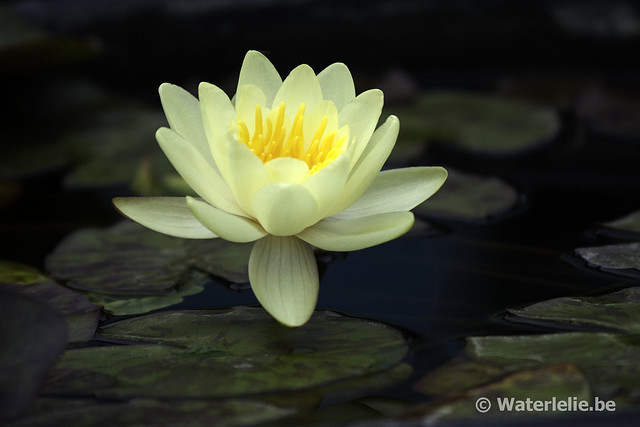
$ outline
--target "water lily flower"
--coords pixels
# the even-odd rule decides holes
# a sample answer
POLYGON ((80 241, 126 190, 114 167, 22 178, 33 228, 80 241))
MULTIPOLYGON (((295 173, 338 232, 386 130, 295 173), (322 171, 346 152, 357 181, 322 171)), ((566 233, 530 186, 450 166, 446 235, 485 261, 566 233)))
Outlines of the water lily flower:
POLYGON ((447 171, 440 167, 418 167, 380 171, 395 143, 399 128, 399 120, 393 115, 376 129, 383 105, 383 93, 378 89, 369 90, 356 96, 352 76, 344 63, 334 63, 316 75, 308 65, 297 66, 283 81, 271 62, 259 52, 249 51, 242 64, 235 96, 231 99, 218 86, 202 82, 199 87, 199 100, 180 87, 165 83, 159 89, 161 100, 170 128, 160 128, 155 134, 160 146, 177 171, 199 197, 122 197, 113 199, 115 206, 127 217, 155 231, 183 238, 205 239, 218 237, 233 242, 255 242, 249 261, 250 284, 259 302, 280 323, 292 327, 303 325, 311 316, 316 306, 319 278, 313 247, 331 251, 353 251, 383 243, 404 234, 413 225, 414 217, 410 210, 435 193, 446 179, 447 171))

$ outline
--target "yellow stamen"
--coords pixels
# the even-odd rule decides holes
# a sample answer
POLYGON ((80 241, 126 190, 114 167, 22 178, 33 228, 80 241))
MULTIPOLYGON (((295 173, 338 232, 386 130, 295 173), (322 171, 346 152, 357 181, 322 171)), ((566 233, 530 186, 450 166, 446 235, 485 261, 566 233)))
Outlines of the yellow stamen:
POLYGON ((244 143, 265 163, 275 158, 284 157, 292 157, 306 162, 310 172, 313 174, 332 162, 346 149, 346 136, 337 138, 338 134, 335 129, 325 134, 328 122, 328 117, 324 115, 312 138, 305 145, 304 132, 304 120, 305 104, 301 104, 289 129, 285 123, 285 103, 281 102, 278 107, 263 119, 261 106, 256 105, 255 114, 255 123, 253 135, 251 135, 245 123, 239 119, 238 123, 239 127, 238 138, 244 143))

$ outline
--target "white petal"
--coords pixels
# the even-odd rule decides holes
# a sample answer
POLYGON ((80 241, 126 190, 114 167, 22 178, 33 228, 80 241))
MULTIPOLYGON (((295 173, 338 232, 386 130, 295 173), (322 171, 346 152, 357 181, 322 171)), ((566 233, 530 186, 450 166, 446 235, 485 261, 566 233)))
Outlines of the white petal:
POLYGON ((252 204, 253 197, 256 191, 271 182, 267 169, 260 159, 243 143, 235 139, 230 138, 227 145, 227 156, 228 172, 227 181, 236 200, 241 207, 252 216, 254 216, 252 204))
POLYGON ((266 105, 270 106, 273 102, 275 95, 282 84, 282 80, 276 69, 264 55, 256 51, 249 51, 245 57, 240 71, 238 84, 236 94, 238 94, 243 86, 250 84, 257 86, 262 90, 266 98, 266 105))
POLYGON ((290 157, 280 157, 267 162, 265 165, 272 183, 300 183, 307 180, 310 176, 308 165, 304 161, 290 157))
POLYGON ((350 251, 357 250, 380 244, 393 239, 407 232, 413 224, 415 218, 411 212, 393 212, 358 218, 341 220, 330 218, 323 220, 301 232, 297 236, 310 244, 325 250, 334 251, 350 251))
POLYGON ((329 66, 319 73, 317 77, 321 87, 324 99, 329 99, 334 103, 339 111, 341 110, 355 98, 355 89, 352 76, 347 66, 342 63, 334 63, 329 66))
POLYGON ((185 197, 135 197, 129 198, 119 197, 113 199, 114 205, 122 214, 148 228, 152 230, 172 236, 183 238, 198 239, 216 238, 217 236, 196 219, 188 208, 185 197))
POLYGON ((370 186, 360 198, 346 210, 336 214, 333 218, 353 218, 382 213, 408 211, 412 209, 433 195, 442 185, 447 177, 447 171, 440 167, 415 167, 383 171, 378 174, 370 186))
POLYGON ((199 91, 200 105, 204 129, 214 161, 223 177, 227 177, 226 154, 225 152, 227 139, 230 133, 234 132, 237 128, 236 112, 227 94, 219 88, 209 83, 204 82, 199 85, 199 91))
POLYGON ((254 85, 246 85, 241 88, 236 96, 236 111, 237 113, 236 118, 244 122, 248 129, 250 135, 253 135, 255 127, 255 117, 256 105, 263 107, 266 105, 266 98, 262 90, 258 87, 254 85))
POLYGON ((263 187, 256 192, 253 198, 253 210, 256 218, 268 233, 277 236, 288 236, 296 234, 317 221, 318 206, 314 196, 305 188, 298 184, 273 183, 263 187))
POLYGON ((313 313, 316 305, 319 286, 319 279, 316 261, 310 246, 294 237, 285 237, 268 236, 256 242, 249 259, 249 274, 251 286, 259 302, 274 318, 285 326, 297 327, 306 323, 313 313))
POLYGON ((392 150, 398 134, 399 128, 399 120, 394 116, 390 116, 385 123, 378 128, 372 136, 370 141, 360 158, 351 171, 343 192, 331 211, 332 215, 341 212, 350 206, 359 198, 360 198, 375 178, 392 150))
POLYGON ((273 108, 277 107, 283 101, 287 107, 287 114, 292 121, 299 107, 303 102, 307 110, 312 111, 317 103, 323 101, 322 92, 317 77, 311 68, 304 64, 297 67, 289 74, 276 94, 273 104, 273 108))
POLYGON ((199 102, 195 97, 185 90, 178 86, 166 83, 164 83, 159 87, 159 92, 163 108, 171 129, 188 141, 199 151, 203 158, 215 167, 203 125, 199 102))
POLYGON ((160 128, 155 134, 161 148, 176 170, 193 190, 211 204, 229 212, 241 215, 247 215, 236 202, 228 186, 220 175, 192 144, 173 131, 167 128, 160 128))
POLYGON ((254 241, 264 236, 266 233, 262 227, 251 219, 231 214, 216 208, 203 201, 187 196, 187 206, 195 218, 220 237, 228 241, 242 243, 254 241))
POLYGON ((362 93, 356 97, 353 101, 345 106, 339 113, 339 120, 340 126, 348 125, 350 130, 350 144, 354 145, 353 150, 352 167, 365 149, 374 131, 379 119, 384 101, 383 94, 379 89, 373 89, 362 93))

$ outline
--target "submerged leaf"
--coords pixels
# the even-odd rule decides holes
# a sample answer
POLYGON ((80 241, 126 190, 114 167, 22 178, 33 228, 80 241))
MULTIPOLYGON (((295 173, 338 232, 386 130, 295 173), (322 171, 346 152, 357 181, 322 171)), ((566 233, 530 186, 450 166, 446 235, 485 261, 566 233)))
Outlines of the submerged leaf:
POLYGON ((69 341, 85 341, 92 338, 96 330, 101 312, 100 308, 91 302, 84 296, 70 290, 56 283, 51 279, 42 275, 37 269, 24 265, 0 260, 0 290, 6 290, 19 293, 45 303, 63 316, 67 324, 69 341))
POLYGON ((196 427, 248 425, 279 419, 292 413, 293 409, 253 399, 201 400, 174 400, 169 405, 166 401, 150 399, 134 399, 122 402, 113 401, 107 402, 94 399, 42 398, 37 401, 37 406, 29 411, 27 415, 21 418, 18 425, 41 426, 46 427, 55 425, 92 427, 98 425, 140 425, 169 426, 186 425, 196 427))
POLYGON ((345 317, 329 312, 317 312, 305 326, 297 329, 283 328, 262 309, 240 307, 227 310, 162 312, 112 323, 102 328, 97 336, 102 340, 133 344, 67 350, 53 372, 45 388, 47 394, 97 395, 108 398, 121 398, 134 396, 196 398, 239 396, 259 393, 296 391, 386 371, 401 361, 407 353, 407 345, 402 333, 387 326, 369 321, 345 317))
POLYGON ((416 213, 432 217, 468 221, 488 221, 502 214, 515 207, 519 200, 518 194, 513 188, 497 178, 487 178, 468 174, 448 168, 449 175, 447 180, 439 191, 426 201, 414 209, 416 213))
POLYGON ((427 92, 412 106, 397 114, 403 122, 408 122, 411 128, 410 135, 419 136, 426 140, 446 142, 460 148, 474 152, 493 155, 507 155, 516 154, 531 149, 551 140, 558 132, 560 124, 555 110, 500 97, 460 92, 443 92, 427 92))
POLYGON ((33 299, 11 292, 0 290, 0 335, 2 342, 0 349, 0 422, 5 421, 19 414, 31 401, 35 396, 46 372, 67 343, 67 333, 64 320, 52 309, 46 305, 33 299))

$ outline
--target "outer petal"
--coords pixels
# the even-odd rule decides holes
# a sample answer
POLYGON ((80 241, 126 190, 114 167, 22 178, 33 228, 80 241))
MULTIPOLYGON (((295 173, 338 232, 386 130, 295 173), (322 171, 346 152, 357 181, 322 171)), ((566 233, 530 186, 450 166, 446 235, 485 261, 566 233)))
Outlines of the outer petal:
POLYGON ((163 151, 177 171, 192 189, 211 204, 229 212, 241 215, 246 215, 236 202, 229 188, 220 175, 192 144, 170 129, 161 128, 156 132, 156 137, 163 151))
POLYGON ((308 65, 303 64, 297 67, 289 74, 276 94, 273 104, 274 109, 283 101, 288 106, 287 113, 292 121, 299 106, 304 103, 307 110, 312 111, 317 103, 321 102, 323 99, 322 91, 316 75, 308 65))
POLYGON ((385 162, 394 146, 399 130, 399 120, 394 116, 390 116, 385 123, 376 130, 359 160, 351 171, 343 192, 331 211, 332 215, 341 212, 350 206, 359 198, 360 198, 375 178, 385 162))
POLYGON ((188 92, 178 86, 167 83, 163 83, 159 88, 159 92, 163 108, 171 129, 195 146, 205 160, 215 166, 204 129, 200 109, 199 101, 188 92))
POLYGON ((339 111, 341 110, 355 98, 355 89, 352 76, 347 66, 342 63, 334 63, 329 66, 319 73, 317 77, 321 87, 324 99, 329 99, 334 103, 339 111))
POLYGON ((379 119, 382 109, 384 100, 383 93, 377 89, 373 89, 362 93, 356 97, 353 101, 345 106, 339 113, 339 120, 340 126, 348 125, 350 130, 350 135, 353 153, 352 162, 352 166, 357 162, 365 149, 374 131, 379 119))
POLYGON ((319 285, 319 279, 316 261, 310 246, 294 237, 285 237, 267 236, 255 243, 249 261, 249 274, 251 286, 258 300, 266 310, 277 320, 286 326, 295 327, 303 325, 312 315, 316 305, 319 285))
POLYGON ((225 179, 227 175, 226 157, 225 153, 227 137, 237 126, 235 109, 226 93, 216 86, 204 82, 199 85, 199 94, 201 111, 204 128, 212 155, 218 168, 222 175, 225 179))
POLYGON ((316 199, 306 188, 299 184, 274 183, 263 187, 254 194, 253 201, 253 210, 256 218, 268 233, 277 236, 288 236, 296 234, 317 221, 318 209, 316 199))
POLYGON ((215 208, 207 203, 191 197, 187 196, 187 204, 188 208, 197 219, 209 229, 222 238, 229 241, 241 243, 254 241, 266 235, 266 233, 262 227, 250 219, 234 215, 215 208))
POLYGON ((271 182, 267 168, 257 156, 243 143, 230 136, 227 143, 227 156, 228 172, 227 181, 235 198, 240 206, 247 212, 254 216, 252 204, 253 196, 257 190, 271 182))
POLYGON ((180 197, 153 197, 147 198, 139 197, 119 197, 113 199, 114 205, 122 214, 148 228, 152 230, 172 236, 184 238, 201 239, 214 238, 218 237, 195 218, 187 206, 186 198, 180 197))
POLYGON ((278 72, 268 59, 262 53, 255 51, 249 51, 245 57, 240 72, 236 94, 238 94, 243 86, 250 84, 254 85, 262 89, 266 97, 266 105, 270 106, 273 102, 275 95, 282 84, 282 80, 278 72))
POLYGON ((322 249, 332 251, 350 251, 362 249, 389 241, 407 232, 413 224, 415 218, 411 212, 394 212, 358 218, 341 220, 329 218, 321 221, 297 235, 300 239, 322 249))
POLYGON ((335 215, 334 218, 344 219, 362 217, 382 213, 408 211, 433 195, 442 185, 447 177, 447 171, 441 167, 414 167, 384 171, 380 172, 362 196, 346 210, 335 215))

